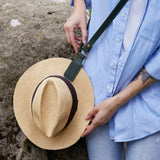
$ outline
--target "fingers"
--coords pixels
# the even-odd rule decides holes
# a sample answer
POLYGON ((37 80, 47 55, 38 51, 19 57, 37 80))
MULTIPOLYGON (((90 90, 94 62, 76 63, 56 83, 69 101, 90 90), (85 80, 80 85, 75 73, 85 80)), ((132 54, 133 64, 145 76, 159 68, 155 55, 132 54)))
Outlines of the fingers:
POLYGON ((64 26, 64 30, 66 35, 67 40, 73 47, 76 53, 78 52, 78 47, 76 43, 74 32, 74 28, 69 25, 68 24, 67 22, 64 26))
POLYGON ((94 109, 90 112, 88 114, 85 118, 87 120, 91 120, 91 124, 87 126, 87 127, 83 134, 82 135, 83 138, 85 136, 94 130, 96 128, 109 122, 109 121, 116 112, 118 108, 117 107, 117 102, 115 106, 115 103, 113 103, 113 99, 111 98, 106 100, 105 100, 100 103, 94 107, 94 109))
POLYGON ((77 36, 75 36, 76 42, 78 44, 80 44, 82 40, 82 38, 77 36))
POLYGON ((76 43, 76 39, 74 33, 75 32, 70 32, 69 37, 70 35, 70 42, 74 49, 77 54, 78 52, 78 44, 76 43))
POLYGON ((85 118, 87 120, 92 119, 94 116, 95 118, 95 116, 98 112, 99 111, 98 108, 95 107, 91 112, 89 112, 85 118))
POLYGON ((91 132, 96 128, 96 125, 94 123, 90 123, 92 124, 88 125, 86 129, 81 136, 82 137, 84 137, 91 132))
POLYGON ((92 120, 90 125, 88 125, 86 129, 81 136, 83 137, 90 133, 91 132, 97 127, 98 127, 98 123, 96 121, 95 117, 99 110, 96 108, 95 108, 90 112, 89 112, 87 116, 84 118, 87 120, 91 119, 92 120))
POLYGON ((83 44, 86 44, 87 34, 87 32, 86 25, 81 28, 82 36, 82 40, 83 44))
POLYGON ((87 32, 85 24, 84 24, 80 27, 76 26, 76 28, 80 28, 82 34, 82 38, 75 35, 74 31, 75 27, 74 25, 71 25, 67 23, 64 25, 64 29, 66 36, 67 40, 73 47, 76 53, 78 53, 78 49, 79 45, 81 42, 82 41, 85 45, 87 37, 87 32))

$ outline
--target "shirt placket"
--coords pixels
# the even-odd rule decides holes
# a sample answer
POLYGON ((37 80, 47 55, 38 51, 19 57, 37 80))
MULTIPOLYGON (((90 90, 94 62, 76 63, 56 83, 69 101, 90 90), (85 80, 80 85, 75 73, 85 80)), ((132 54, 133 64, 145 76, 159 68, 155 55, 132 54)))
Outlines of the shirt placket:
POLYGON ((106 87, 107 91, 106 92, 107 96, 112 96, 113 94, 113 90, 115 86, 115 82, 117 78, 117 75, 119 78, 119 73, 122 71, 118 71, 118 65, 120 54, 121 48, 122 46, 124 33, 126 25, 127 19, 129 8, 129 2, 128 2, 117 16, 113 22, 113 27, 114 33, 112 33, 112 51, 111 55, 112 54, 110 62, 110 71, 109 80, 107 82, 106 87))

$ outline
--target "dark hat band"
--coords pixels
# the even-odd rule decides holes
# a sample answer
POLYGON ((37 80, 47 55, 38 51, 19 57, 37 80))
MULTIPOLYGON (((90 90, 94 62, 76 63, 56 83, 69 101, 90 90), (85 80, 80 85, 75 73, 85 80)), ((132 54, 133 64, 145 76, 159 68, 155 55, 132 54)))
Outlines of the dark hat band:
POLYGON ((77 110, 78 102, 76 91, 74 87, 71 83, 70 81, 69 81, 65 78, 61 76, 57 75, 51 75, 47 77, 42 80, 37 86, 33 94, 31 102, 31 107, 32 117, 33 115, 33 101, 37 90, 41 83, 48 78, 52 78, 52 77, 61 79, 62 80, 63 80, 68 87, 70 91, 72 97, 72 101, 73 100, 71 109, 70 114, 68 120, 63 129, 65 129, 69 124, 73 118, 77 110))

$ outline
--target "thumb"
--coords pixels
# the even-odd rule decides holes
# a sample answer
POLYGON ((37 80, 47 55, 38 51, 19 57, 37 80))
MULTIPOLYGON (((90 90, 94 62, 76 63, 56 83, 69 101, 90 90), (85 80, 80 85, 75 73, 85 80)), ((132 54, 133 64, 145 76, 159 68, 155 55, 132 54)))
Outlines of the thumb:
POLYGON ((87 30, 86 25, 85 23, 84 27, 81 28, 82 36, 82 41, 85 45, 86 44, 87 34, 87 30))
POLYGON ((96 113, 97 115, 98 110, 99 109, 95 108, 90 112, 89 112, 85 118, 87 120, 92 119, 95 115, 96 113))

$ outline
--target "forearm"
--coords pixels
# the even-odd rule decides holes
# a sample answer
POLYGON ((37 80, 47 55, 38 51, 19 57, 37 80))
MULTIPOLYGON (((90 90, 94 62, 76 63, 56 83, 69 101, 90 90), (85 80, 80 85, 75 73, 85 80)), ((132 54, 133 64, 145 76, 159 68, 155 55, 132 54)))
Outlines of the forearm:
POLYGON ((151 77, 147 72, 145 68, 139 73, 139 74, 132 82, 128 84, 126 88, 123 89, 123 90, 113 97, 116 101, 114 101, 118 104, 116 105, 119 109, 122 106, 135 96, 144 89, 146 88, 155 82, 156 80, 151 77))
POLYGON ((117 111, 120 107, 121 107, 131 99, 145 88, 149 86, 156 81, 156 80, 151 77, 144 68, 140 73, 129 85, 116 95, 112 97, 101 102, 101 103, 94 107, 94 109, 90 112, 89 112, 85 118, 87 120, 91 120, 91 124, 87 126, 86 130, 83 132, 82 137, 86 136, 88 134, 94 130, 97 127, 101 125, 103 125, 107 123, 117 111))
POLYGON ((77 14, 75 15, 80 14, 83 18, 85 16, 86 18, 86 8, 84 0, 74 0, 74 8, 73 13, 77 14))
POLYGON ((85 3, 84 0, 74 0, 74 10, 77 9, 81 8, 86 9, 85 7, 85 3))

